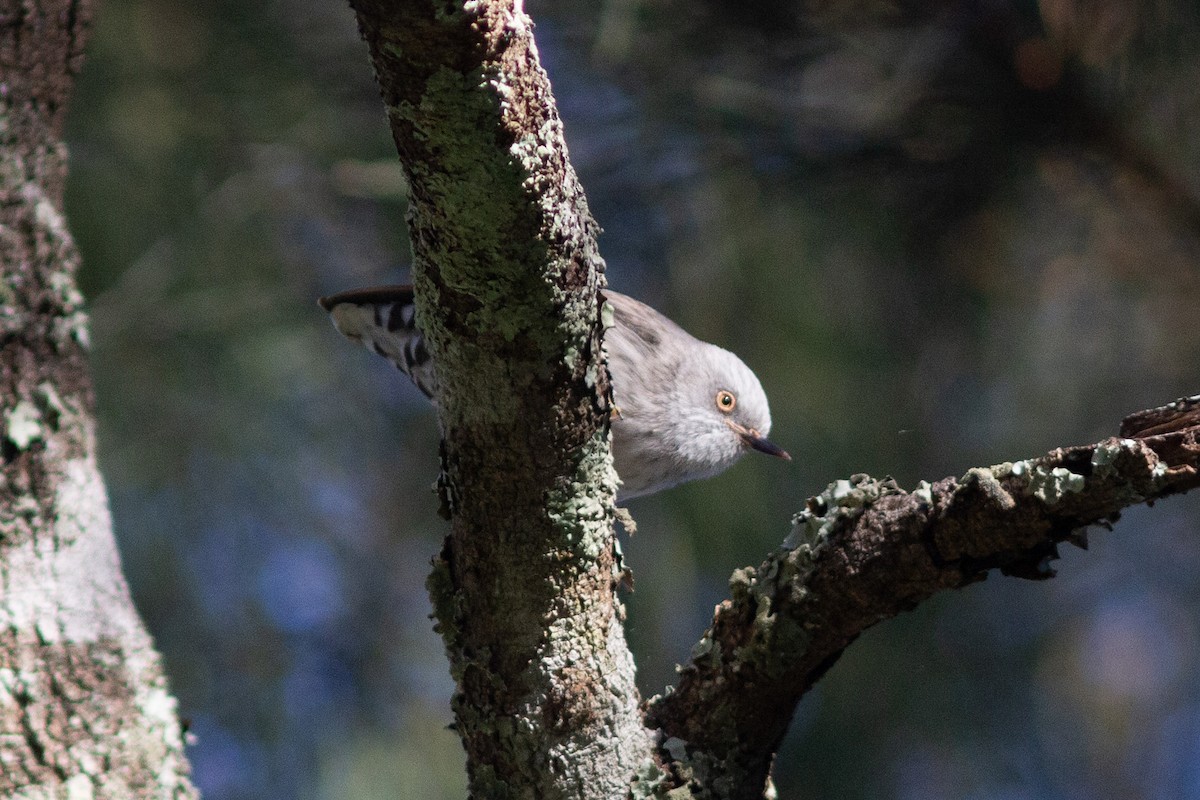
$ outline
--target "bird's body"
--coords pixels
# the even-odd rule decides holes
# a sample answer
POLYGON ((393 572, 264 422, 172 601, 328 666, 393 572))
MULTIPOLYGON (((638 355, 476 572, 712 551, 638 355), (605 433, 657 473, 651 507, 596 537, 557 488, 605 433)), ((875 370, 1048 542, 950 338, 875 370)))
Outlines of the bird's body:
MULTIPOLYGON (((767 400, 757 377, 738 357, 716 346, 699 340, 650 307, 624 295, 606 290, 604 294, 614 311, 613 325, 604 336, 617 411, 611 424, 614 465, 622 483, 617 498, 622 501, 723 472, 751 448, 786 459, 790 456, 765 438, 772 426, 767 400)), ((435 402, 439 393, 430 357, 415 319, 411 286, 389 286, 341 293, 321 300, 339 331, 392 362, 435 402)))

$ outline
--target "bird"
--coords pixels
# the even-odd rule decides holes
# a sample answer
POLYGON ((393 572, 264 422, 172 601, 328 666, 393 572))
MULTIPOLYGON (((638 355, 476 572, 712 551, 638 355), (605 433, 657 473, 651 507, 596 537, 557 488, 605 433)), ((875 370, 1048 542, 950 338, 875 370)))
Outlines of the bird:
MULTIPOLYGON (((611 421, 611 444, 615 471, 620 479, 617 502, 651 494, 682 483, 718 475, 753 450, 790 462, 792 456, 767 438, 772 425, 767 397, 756 374, 735 354, 689 335, 682 327, 644 303, 606 288, 602 293, 613 312, 612 326, 604 334, 615 409, 611 421)), ((412 286, 392 285, 346 291, 318 299, 340 333, 390 361, 436 404, 438 386, 431 356, 416 320, 412 286)))

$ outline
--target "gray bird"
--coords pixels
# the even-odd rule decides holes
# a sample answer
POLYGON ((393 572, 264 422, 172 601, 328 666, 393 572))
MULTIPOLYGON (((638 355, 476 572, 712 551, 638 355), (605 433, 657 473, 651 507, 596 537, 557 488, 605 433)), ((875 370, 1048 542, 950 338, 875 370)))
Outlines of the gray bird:
MULTIPOLYGON (((790 455, 766 438, 772 425, 767 398, 756 375, 734 354, 693 337, 675 323, 643 303, 607 289, 603 294, 614 311, 613 325, 604 335, 616 409, 612 423, 612 448, 615 468, 621 480, 619 502, 725 471, 751 449, 790 461, 790 455)), ((422 392, 436 402, 437 382, 422 332, 416 326, 411 285, 352 290, 319 299, 339 332, 385 358, 410 377, 422 392)))

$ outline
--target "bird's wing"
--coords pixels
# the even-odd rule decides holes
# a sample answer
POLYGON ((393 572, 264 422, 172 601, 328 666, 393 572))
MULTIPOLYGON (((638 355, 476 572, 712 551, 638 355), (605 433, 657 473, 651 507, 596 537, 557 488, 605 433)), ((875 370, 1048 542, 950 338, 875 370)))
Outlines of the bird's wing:
POLYGON ((614 329, 619 329, 619 335, 636 340, 638 346, 651 351, 657 350, 665 344, 670 344, 677 340, 690 340, 694 338, 673 321, 653 308, 635 299, 608 289, 602 292, 615 311, 614 329))
POLYGON ((387 359, 411 378, 418 388, 431 399, 436 399, 437 387, 432 362, 421 331, 416 324, 412 287, 407 285, 395 285, 352 290, 321 298, 318 302, 330 315, 337 330, 349 339, 360 342, 370 350, 387 359))
POLYGON ((614 399, 623 412, 631 412, 635 415, 647 415, 646 425, 657 424, 658 420, 649 419, 653 410, 671 407, 667 399, 674 393, 687 346, 695 340, 676 324, 649 306, 622 294, 606 290, 604 294, 614 310, 613 326, 605 332, 609 369, 612 376, 614 399))

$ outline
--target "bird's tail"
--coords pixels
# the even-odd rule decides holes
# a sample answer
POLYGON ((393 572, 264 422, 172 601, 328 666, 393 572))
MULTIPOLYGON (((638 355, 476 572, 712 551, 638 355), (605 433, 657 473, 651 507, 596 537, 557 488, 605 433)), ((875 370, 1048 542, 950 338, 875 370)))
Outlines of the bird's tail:
POLYGON ((437 393, 436 381, 430 356, 422 333, 416 324, 412 287, 407 285, 394 285, 352 290, 321 298, 318 303, 329 313, 337 330, 349 339, 360 342, 370 350, 387 359, 411 378, 420 390, 430 398, 435 398, 437 393))

